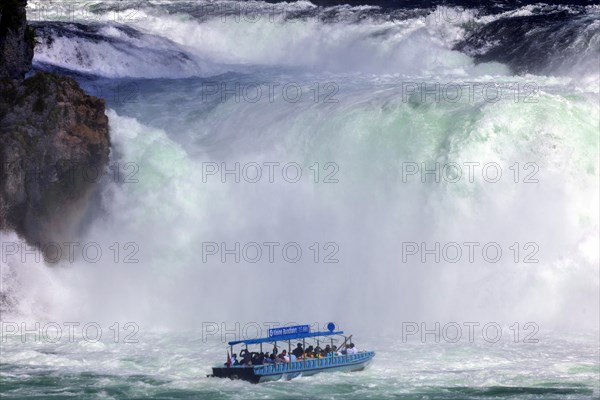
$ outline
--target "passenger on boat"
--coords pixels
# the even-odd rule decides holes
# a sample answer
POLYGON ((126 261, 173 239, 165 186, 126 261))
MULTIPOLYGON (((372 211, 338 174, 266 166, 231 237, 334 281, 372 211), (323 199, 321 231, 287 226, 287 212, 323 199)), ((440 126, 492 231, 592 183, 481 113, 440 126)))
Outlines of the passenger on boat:
POLYGON ((292 354, 297 358, 301 358, 304 352, 304 351, 303 347, 301 343, 298 343, 296 348, 292 351, 292 354))
POLYGON ((240 356, 242 359, 240 363, 242 365, 252 365, 252 353, 251 353, 246 349, 242 349, 240 352, 240 356))
POLYGON ((276 362, 289 362, 289 358, 287 357, 286 350, 283 350, 281 354, 276 358, 276 362))
POLYGON ((262 365, 264 358, 264 353, 260 353, 254 352, 252 354, 252 365, 262 365))
POLYGON ((306 349, 306 353, 308 353, 313 354, 314 350, 313 346, 312 345, 310 346, 306 349))
POLYGON ((314 352, 314 358, 319 358, 321 357, 322 349, 317 345, 314 349, 313 354, 314 352))
POLYGON ((335 345, 334 346, 330 348, 326 348, 326 356, 328 357, 332 357, 338 355, 338 354, 336 350, 337 349, 335 345))
POLYGON ((231 365, 239 365, 239 363, 237 359, 237 355, 235 352, 231 357, 231 365))
POLYGON ((263 362, 265 364, 270 364, 275 363, 275 358, 276 358, 274 354, 271 354, 269 357, 268 353, 266 353, 263 362))
POLYGON ((350 355, 357 354, 358 352, 358 350, 353 343, 350 343, 346 352, 346 354, 350 355))

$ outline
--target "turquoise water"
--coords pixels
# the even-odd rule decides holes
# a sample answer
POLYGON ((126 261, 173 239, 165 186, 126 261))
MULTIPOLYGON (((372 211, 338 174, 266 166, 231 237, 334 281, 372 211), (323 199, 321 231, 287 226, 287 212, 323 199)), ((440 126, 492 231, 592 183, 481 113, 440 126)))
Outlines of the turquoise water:
POLYGON ((313 376, 255 385, 246 382, 206 377, 212 365, 217 365, 224 359, 225 347, 216 341, 203 342, 199 332, 176 333, 172 332, 146 333, 140 331, 138 344, 105 343, 21 344, 16 336, 3 345, 2 381, 3 398, 84 398, 132 399, 147 397, 165 399, 193 398, 198 399, 300 399, 304 398, 319 399, 486 399, 490 398, 513 399, 582 399, 599 398, 598 376, 599 372, 597 337, 593 335, 540 334, 538 344, 517 343, 507 340, 491 343, 421 343, 417 341, 399 342, 399 338, 382 337, 360 340, 361 346, 377 351, 376 358, 365 371, 350 373, 326 373, 313 376))

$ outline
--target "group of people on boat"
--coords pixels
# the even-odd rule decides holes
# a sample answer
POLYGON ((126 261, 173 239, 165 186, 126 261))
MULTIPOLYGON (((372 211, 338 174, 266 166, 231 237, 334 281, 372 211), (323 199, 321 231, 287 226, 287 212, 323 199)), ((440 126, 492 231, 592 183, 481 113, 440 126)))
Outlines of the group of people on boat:
POLYGON ((246 349, 242 349, 238 359, 237 354, 233 354, 230 361, 224 365, 240 365, 247 366, 268 364, 275 363, 293 362, 301 360, 311 359, 343 355, 350 355, 358 353, 358 350, 353 343, 346 345, 342 345, 339 350, 336 346, 325 345, 325 348, 309 346, 304 350, 302 343, 298 343, 296 348, 288 354, 287 350, 278 351, 277 347, 274 347, 272 353, 266 352, 251 352, 246 349))

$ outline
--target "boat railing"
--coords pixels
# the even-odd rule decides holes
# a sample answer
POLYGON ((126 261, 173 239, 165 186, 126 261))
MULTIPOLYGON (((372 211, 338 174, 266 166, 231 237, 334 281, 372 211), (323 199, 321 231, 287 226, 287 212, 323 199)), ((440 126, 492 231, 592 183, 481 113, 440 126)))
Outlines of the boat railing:
POLYGON ((261 375, 268 374, 294 372, 327 367, 350 364, 370 358, 375 353, 371 352, 358 352, 360 353, 350 355, 328 356, 320 358, 314 358, 290 362, 285 362, 270 364, 265 364, 257 366, 253 366, 255 373, 261 375))

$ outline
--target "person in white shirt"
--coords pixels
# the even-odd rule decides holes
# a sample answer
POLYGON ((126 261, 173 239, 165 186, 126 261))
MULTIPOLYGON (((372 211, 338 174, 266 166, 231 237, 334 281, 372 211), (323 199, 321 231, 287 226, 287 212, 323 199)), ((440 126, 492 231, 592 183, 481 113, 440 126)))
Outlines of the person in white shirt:
POLYGON ((357 354, 358 352, 358 350, 353 343, 350 343, 349 345, 346 353, 349 355, 357 354))
POLYGON ((290 359, 288 355, 286 350, 283 350, 280 356, 281 360, 282 358, 284 362, 290 362, 290 359))

